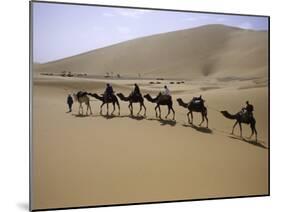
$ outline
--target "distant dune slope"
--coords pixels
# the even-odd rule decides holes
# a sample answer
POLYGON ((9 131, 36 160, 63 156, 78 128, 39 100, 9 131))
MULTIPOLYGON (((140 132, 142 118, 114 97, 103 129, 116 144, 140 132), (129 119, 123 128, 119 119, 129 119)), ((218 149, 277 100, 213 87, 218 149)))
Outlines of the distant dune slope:
POLYGON ((268 33, 264 31, 255 31, 242 29, 221 25, 207 25, 201 27, 171 32, 135 39, 110 46, 52 62, 34 66, 35 72, 46 72, 53 73, 67 71, 78 73, 86 73, 96 75, 104 75, 108 72, 125 76, 138 77, 139 73, 143 77, 187 78, 186 79, 206 77, 232 77, 236 76, 255 77, 267 77, 268 55, 268 33))

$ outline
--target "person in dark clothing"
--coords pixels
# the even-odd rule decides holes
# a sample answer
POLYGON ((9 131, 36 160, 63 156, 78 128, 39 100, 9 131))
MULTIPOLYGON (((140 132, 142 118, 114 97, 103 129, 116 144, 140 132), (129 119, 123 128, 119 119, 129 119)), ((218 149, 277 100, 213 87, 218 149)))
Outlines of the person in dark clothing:
POLYGON ((107 83, 105 92, 104 93, 105 98, 111 98, 114 92, 112 86, 108 83, 107 83))
POLYGON ((253 113, 254 109, 253 105, 250 104, 249 101, 246 101, 246 107, 243 107, 241 112, 243 112, 241 113, 247 115, 248 119, 249 118, 253 117, 253 113))
POLYGON ((135 87, 131 94, 131 96, 137 96, 141 95, 139 87, 136 83, 134 85, 135 87))
POLYGON ((138 85, 135 83, 135 87, 134 92, 136 94, 140 94, 140 90, 138 85))
POLYGON ((69 94, 67 98, 67 102, 69 110, 67 113, 73 112, 72 111, 73 99, 70 94, 69 94))
POLYGON ((253 113, 254 109, 253 105, 249 104, 249 101, 246 101, 246 107, 245 108, 248 113, 253 113))

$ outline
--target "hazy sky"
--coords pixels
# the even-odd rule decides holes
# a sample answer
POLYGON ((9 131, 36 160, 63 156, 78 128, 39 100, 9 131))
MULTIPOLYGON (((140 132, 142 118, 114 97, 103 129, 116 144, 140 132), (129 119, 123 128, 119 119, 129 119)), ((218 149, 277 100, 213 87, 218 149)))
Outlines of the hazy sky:
POLYGON ((33 41, 34 47, 33 51, 34 57, 34 62, 44 63, 74 55, 120 42, 139 37, 165 32, 191 28, 208 24, 221 24, 248 29, 261 30, 268 30, 268 25, 267 18, 263 17, 239 16, 181 12, 147 10, 103 7, 43 3, 33 3, 33 41))

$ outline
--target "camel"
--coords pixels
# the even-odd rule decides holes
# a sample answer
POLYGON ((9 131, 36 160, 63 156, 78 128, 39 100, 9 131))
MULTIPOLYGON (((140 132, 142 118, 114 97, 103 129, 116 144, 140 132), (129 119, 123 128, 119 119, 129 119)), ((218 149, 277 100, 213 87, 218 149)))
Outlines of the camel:
POLYGON ((88 98, 89 93, 81 91, 78 92, 73 94, 75 100, 79 102, 79 109, 78 114, 80 115, 81 113, 80 112, 82 109, 82 116, 83 114, 83 108, 82 103, 85 103, 87 107, 86 114, 87 116, 88 114, 88 110, 90 110, 90 115, 92 115, 92 109, 91 111, 90 101, 89 96, 88 98))
POLYGON ((242 137, 242 123, 249 124, 250 124, 251 130, 252 132, 250 137, 249 138, 250 140, 255 133, 255 140, 257 143, 257 131, 255 125, 256 125, 256 121, 254 117, 253 116, 247 117, 241 112, 239 112, 233 115, 234 114, 231 114, 227 111, 222 111, 220 112, 224 115, 223 116, 229 119, 235 119, 236 121, 234 125, 233 126, 231 134, 234 134, 234 130, 237 124, 239 124, 240 130, 240 137, 242 137))
POLYGON ((146 108, 144 104, 144 99, 141 94, 139 95, 130 95, 127 97, 125 97, 122 93, 118 93, 117 96, 123 101, 127 101, 125 102, 129 101, 129 103, 128 107, 130 111, 132 117, 133 115, 133 103, 139 103, 140 105, 140 109, 138 113, 137 112, 138 117, 139 115, 142 110, 143 107, 144 109, 144 116, 146 116, 146 108))
POLYGON ((111 113, 112 116, 115 110, 115 104, 117 104, 119 111, 118 115, 120 115, 120 107, 119 102, 116 96, 114 95, 112 95, 112 98, 104 98, 104 97, 102 94, 101 96, 95 93, 90 93, 89 95, 101 101, 102 101, 102 103, 100 107, 100 114, 102 114, 102 109, 105 103, 106 105, 107 103, 107 116, 109 113, 108 114, 109 107, 109 103, 112 103, 113 105, 113 111, 111 113))
POLYGON ((150 102, 155 103, 157 104, 155 108, 156 115, 156 119, 158 117, 157 108, 159 111, 159 117, 161 120, 161 110, 160 105, 167 105, 168 107, 168 114, 164 117, 167 118, 170 113, 170 110, 172 110, 173 114, 173 120, 175 120, 175 112, 173 108, 173 104, 172 99, 171 97, 166 95, 162 95, 160 92, 159 95, 154 98, 151 97, 150 94, 148 94, 144 95, 144 99, 145 98, 150 102))
POLYGON ((189 124, 193 125, 193 112, 200 112, 202 117, 202 121, 199 125, 200 127, 206 118, 206 123, 207 123, 206 127, 208 128, 208 124, 207 109, 202 103, 198 104, 194 103, 191 101, 185 104, 181 98, 178 98, 177 100, 180 106, 181 106, 188 109, 190 111, 187 114, 187 116, 189 124), (190 117, 191 115, 191 121, 190 119, 189 115, 190 117))

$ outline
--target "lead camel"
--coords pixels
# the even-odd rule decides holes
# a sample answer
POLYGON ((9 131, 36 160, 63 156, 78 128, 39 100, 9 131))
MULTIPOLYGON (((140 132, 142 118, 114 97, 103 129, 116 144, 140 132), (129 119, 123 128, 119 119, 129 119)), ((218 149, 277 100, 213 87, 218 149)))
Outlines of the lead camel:
POLYGON ((257 143, 257 137, 256 122, 255 118, 252 116, 245 117, 241 112, 239 112, 233 115, 234 114, 231 114, 227 111, 222 111, 220 112, 224 115, 223 116, 229 119, 236 120, 235 124, 233 126, 231 135, 232 134, 234 134, 234 130, 237 124, 239 124, 240 130, 240 137, 242 137, 242 123, 249 124, 252 132, 249 138, 251 138, 255 133, 255 140, 257 143))

